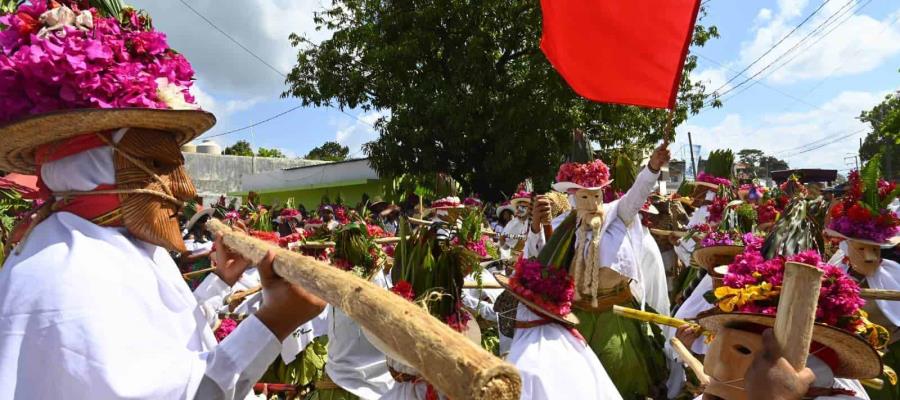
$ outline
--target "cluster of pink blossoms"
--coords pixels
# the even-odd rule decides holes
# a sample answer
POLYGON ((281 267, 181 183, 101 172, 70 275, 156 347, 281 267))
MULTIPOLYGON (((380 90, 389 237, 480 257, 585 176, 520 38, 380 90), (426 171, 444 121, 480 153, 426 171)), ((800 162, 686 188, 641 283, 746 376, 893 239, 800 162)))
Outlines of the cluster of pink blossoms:
POLYGON ((83 30, 69 25, 42 38, 36 34, 43 26, 38 22, 42 14, 49 10, 46 1, 35 1, 19 6, 17 12, 0 17, 0 24, 8 27, 0 32, 0 123, 31 115, 66 109, 89 108, 143 108, 166 109, 173 108, 165 97, 174 93, 184 98, 178 100, 187 106, 195 102, 189 91, 195 73, 188 61, 180 54, 169 49, 165 34, 153 30, 141 14, 127 9, 123 24, 115 18, 102 17, 93 9, 87 10, 92 14, 93 28, 83 30))
POLYGON ((599 159, 589 163, 565 163, 560 166, 556 178, 556 182, 572 182, 585 187, 598 187, 608 183, 610 174, 607 166, 603 161, 599 159))
POLYGON ((566 269, 550 267, 546 268, 536 259, 530 259, 520 258, 515 265, 515 273, 510 279, 510 286, 516 293, 543 308, 557 315, 568 315, 571 311, 571 307, 575 292, 573 280, 566 269))

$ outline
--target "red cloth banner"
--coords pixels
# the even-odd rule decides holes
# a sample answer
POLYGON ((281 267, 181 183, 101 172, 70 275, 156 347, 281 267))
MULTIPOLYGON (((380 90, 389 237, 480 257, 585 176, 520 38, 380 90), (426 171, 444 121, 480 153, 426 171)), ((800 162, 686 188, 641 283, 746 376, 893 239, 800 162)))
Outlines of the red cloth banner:
POLYGON ((701 0, 541 0, 543 19, 542 49, 547 58, 575 92, 592 101, 673 109, 684 62, 690 43, 701 0))

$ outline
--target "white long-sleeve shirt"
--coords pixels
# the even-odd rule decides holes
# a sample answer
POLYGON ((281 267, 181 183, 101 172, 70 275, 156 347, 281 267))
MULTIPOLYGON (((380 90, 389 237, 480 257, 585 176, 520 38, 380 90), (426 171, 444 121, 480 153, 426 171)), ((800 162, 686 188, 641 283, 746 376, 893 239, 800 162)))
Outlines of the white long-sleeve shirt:
POLYGON ((20 255, 12 254, 0 272, 0 398, 7 399, 195 399, 243 399, 278 354, 280 346, 275 336, 255 317, 248 318, 223 342, 217 344, 205 316, 174 263, 164 249, 135 239, 120 228, 100 227, 70 213, 61 212, 52 215, 35 228, 24 244, 20 255))

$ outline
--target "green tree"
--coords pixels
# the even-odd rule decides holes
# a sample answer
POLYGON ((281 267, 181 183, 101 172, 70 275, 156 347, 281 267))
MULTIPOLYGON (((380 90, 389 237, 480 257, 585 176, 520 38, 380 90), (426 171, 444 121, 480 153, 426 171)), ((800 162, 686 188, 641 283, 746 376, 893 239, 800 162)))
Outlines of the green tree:
POLYGON ((233 145, 225 148, 223 153, 226 155, 247 156, 253 156, 254 154, 249 142, 244 140, 240 140, 233 145))
POLYGON ((882 154, 882 175, 887 179, 900 180, 900 91, 887 95, 883 102, 877 105, 871 110, 862 112, 859 119, 864 122, 870 124, 872 130, 865 138, 859 151, 860 157, 864 163, 877 154, 882 154))
POLYGON ((287 158, 279 149, 275 148, 269 149, 260 147, 258 150, 256 155, 259 157, 272 158, 287 158))
POLYGON ((334 161, 342 161, 347 159, 349 154, 349 146, 343 146, 336 142, 329 141, 322 144, 322 145, 311 150, 304 158, 313 160, 334 161))
POLYGON ((773 156, 767 155, 762 151, 757 149, 744 149, 737 152, 738 160, 751 166, 749 171, 753 178, 769 178, 771 171, 783 170, 789 168, 788 163, 773 156))
MULTIPOLYGON (((329 8, 315 14, 316 28, 334 31, 333 37, 316 45, 296 34, 291 36, 292 45, 299 48, 297 63, 288 76, 289 89, 282 95, 297 97, 306 105, 389 110, 391 115, 376 121, 379 139, 364 146, 374 168, 383 176, 399 176, 405 173, 448 173, 461 183, 466 191, 480 193, 489 200, 496 200, 500 192, 512 193, 518 183, 531 176, 537 188, 546 188, 568 150, 573 129, 582 127, 601 147, 631 146, 648 149, 662 138, 668 112, 589 102, 573 92, 540 52, 541 12, 537 0, 487 0, 478 2, 455 0, 417 1, 335 0, 329 8)), ((689 56, 684 66, 675 118, 676 125, 703 107, 708 98, 703 85, 688 78, 697 65, 696 56, 689 56)), ((715 27, 696 26, 692 43, 699 47, 719 34, 715 27)))

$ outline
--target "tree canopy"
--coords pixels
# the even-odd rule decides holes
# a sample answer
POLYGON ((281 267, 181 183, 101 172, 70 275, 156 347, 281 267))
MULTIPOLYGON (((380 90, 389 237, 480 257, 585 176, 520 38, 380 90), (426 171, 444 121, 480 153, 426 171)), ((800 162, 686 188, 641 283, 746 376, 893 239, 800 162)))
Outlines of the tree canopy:
POLYGON ((244 140, 239 140, 234 144, 225 148, 223 152, 225 155, 248 156, 252 156, 254 155, 253 151, 249 142, 244 140))
MULTIPOLYGON (((251 157, 254 155, 251 145, 247 140, 239 140, 234 144, 225 148, 222 154, 251 157)), ((275 148, 269 149, 260 147, 255 155, 258 157, 273 158, 287 158, 279 149, 275 148)))
MULTIPOLYGON (((668 111, 590 102, 574 93, 554 70, 539 49, 541 22, 540 2, 519 0, 488 0, 476 2, 461 0, 416 1, 335 0, 332 5, 314 16, 318 28, 334 31, 333 37, 316 45, 296 34, 291 36, 292 44, 299 49, 297 63, 287 77, 288 88, 283 95, 297 97, 306 105, 388 110, 391 114, 374 124, 381 136, 364 147, 373 167, 383 176, 394 177, 407 173, 449 173, 469 191, 481 193, 491 201, 501 192, 511 193, 524 178, 532 177, 538 190, 547 187, 568 150, 573 129, 581 128, 601 147, 629 146, 649 149, 662 138, 668 111)), ((697 65, 696 56, 689 56, 684 66, 674 121, 676 125, 709 103, 719 104, 717 98, 709 101, 705 86, 688 78, 697 65)), ((692 43, 699 47, 718 35, 716 27, 696 26, 692 43)))
POLYGON ((862 112, 859 119, 864 122, 870 124, 872 131, 866 136, 860 149, 860 157, 863 162, 867 161, 877 154, 882 154, 882 175, 887 179, 900 180, 900 92, 896 92, 886 96, 885 100, 870 110, 862 112))
POLYGON ((342 161, 347 159, 349 154, 349 146, 343 146, 336 142, 329 141, 311 150, 304 158, 313 160, 334 161, 342 161))
POLYGON ((772 171, 784 170, 790 168, 787 162, 770 155, 766 155, 763 151, 756 149, 742 149, 737 154, 739 161, 750 165, 749 172, 752 178, 769 178, 772 171))

